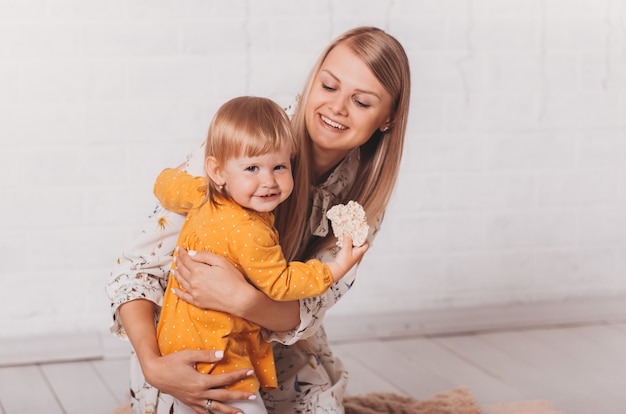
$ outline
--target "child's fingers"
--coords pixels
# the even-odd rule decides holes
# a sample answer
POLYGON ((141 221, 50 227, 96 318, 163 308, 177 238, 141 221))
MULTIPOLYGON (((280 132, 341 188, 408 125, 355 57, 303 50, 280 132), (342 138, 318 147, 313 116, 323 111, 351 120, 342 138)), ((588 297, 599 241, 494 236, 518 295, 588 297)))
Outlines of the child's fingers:
POLYGON ((353 241, 351 235, 348 233, 344 233, 342 243, 343 241, 343 246, 353 246, 353 241))

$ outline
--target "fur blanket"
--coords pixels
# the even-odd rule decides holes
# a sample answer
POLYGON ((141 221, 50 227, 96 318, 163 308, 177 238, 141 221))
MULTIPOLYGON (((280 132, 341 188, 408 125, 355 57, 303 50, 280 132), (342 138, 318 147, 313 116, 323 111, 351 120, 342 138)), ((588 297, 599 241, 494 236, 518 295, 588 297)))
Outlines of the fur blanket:
POLYGON ((349 396, 345 398, 344 403, 346 414, 378 414, 382 413, 395 414, 482 414, 481 409, 468 390, 464 388, 457 388, 439 394, 424 400, 417 400, 412 398, 390 393, 373 393, 355 396, 349 396))

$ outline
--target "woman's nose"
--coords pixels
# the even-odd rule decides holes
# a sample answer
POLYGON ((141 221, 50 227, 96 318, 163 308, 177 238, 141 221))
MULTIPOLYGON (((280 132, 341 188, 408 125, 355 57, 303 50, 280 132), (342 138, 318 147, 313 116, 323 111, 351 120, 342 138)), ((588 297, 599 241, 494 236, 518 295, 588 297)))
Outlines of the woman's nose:
POLYGON ((333 96, 333 98, 330 103, 330 108, 331 110, 334 114, 345 115, 347 112, 346 97, 342 96, 342 94, 338 93, 333 96))

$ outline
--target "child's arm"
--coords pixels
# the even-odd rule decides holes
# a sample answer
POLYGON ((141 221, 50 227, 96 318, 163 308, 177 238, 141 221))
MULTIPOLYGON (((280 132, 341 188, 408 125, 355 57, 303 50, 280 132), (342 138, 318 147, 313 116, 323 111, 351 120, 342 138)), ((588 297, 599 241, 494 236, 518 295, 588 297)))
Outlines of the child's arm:
MULTIPOLYGON (((358 248, 344 248, 332 263, 324 263, 318 260, 310 260, 306 262, 287 262, 278 243, 278 238, 276 233, 273 229, 258 222, 246 222, 234 229, 229 238, 229 248, 238 262, 249 281, 272 299, 280 301, 294 300, 322 295, 333 284, 347 273, 355 264, 359 262, 369 247, 367 243, 358 248)), ((345 242, 352 244, 351 238, 347 237, 345 242)))
POLYGON ((199 198, 201 189, 206 183, 206 178, 200 177, 195 177, 179 169, 165 169, 158 176, 154 185, 154 194, 157 198, 162 206, 168 210, 178 213, 185 214, 192 208, 195 201, 199 198))

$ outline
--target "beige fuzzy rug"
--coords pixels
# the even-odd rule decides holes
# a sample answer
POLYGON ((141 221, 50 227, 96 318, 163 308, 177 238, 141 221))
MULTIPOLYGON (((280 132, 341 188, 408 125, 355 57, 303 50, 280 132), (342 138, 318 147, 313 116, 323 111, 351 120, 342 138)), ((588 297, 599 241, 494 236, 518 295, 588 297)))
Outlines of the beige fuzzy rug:
MULTIPOLYGON (((372 393, 346 397, 344 401, 346 414, 472 414, 564 414, 555 410, 548 401, 526 401, 499 403, 487 406, 482 410, 467 388, 456 388, 451 390, 437 394, 429 399, 417 400, 412 398, 391 393, 372 393)), ((132 414, 130 404, 123 404, 116 409, 113 414, 132 414)))
POLYGON ((349 396, 344 399, 344 403, 346 414, 378 414, 382 413, 395 414, 482 414, 481 409, 468 390, 464 388, 457 388, 439 394, 424 400, 417 400, 412 398, 390 393, 373 393, 355 396, 349 396))
POLYGON ((482 409, 467 388, 456 388, 439 394, 427 399, 419 400, 391 393, 373 393, 355 396, 348 396, 344 401, 346 414, 378 414, 382 413, 391 414, 564 414, 553 409, 551 404, 546 401, 524 401, 493 404, 482 409))

